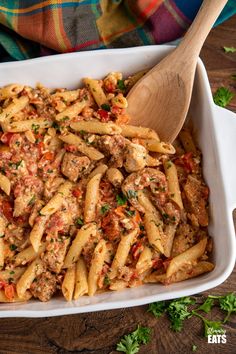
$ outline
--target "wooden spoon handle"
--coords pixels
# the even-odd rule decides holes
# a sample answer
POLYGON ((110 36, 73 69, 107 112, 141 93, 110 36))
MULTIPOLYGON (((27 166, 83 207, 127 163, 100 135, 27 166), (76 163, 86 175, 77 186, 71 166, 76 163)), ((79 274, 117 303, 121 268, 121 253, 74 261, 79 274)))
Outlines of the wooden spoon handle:
POLYGON ((228 0, 205 0, 202 4, 196 17, 181 43, 178 48, 180 53, 182 52, 182 55, 188 55, 189 58, 198 56, 205 40, 217 18, 226 4, 228 0))

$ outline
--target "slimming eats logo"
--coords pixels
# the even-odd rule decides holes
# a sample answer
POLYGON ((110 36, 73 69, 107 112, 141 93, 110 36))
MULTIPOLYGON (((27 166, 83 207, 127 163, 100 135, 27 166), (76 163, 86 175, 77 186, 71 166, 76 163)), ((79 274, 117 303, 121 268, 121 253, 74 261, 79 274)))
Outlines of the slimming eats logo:
POLYGON ((207 333, 208 343, 221 343, 225 344, 227 341, 226 335, 226 331, 222 329, 216 329, 208 328, 207 333))

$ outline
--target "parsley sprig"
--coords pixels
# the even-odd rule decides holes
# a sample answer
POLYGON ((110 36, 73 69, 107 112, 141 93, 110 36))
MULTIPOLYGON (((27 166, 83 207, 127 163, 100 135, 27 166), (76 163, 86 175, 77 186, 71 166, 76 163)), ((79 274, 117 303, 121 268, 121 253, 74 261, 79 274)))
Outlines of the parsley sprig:
POLYGON ((213 99, 216 105, 223 107, 227 106, 230 102, 234 96, 234 95, 228 88, 224 87, 219 87, 213 96, 213 99))
POLYGON ((151 336, 151 329, 147 327, 143 327, 138 325, 137 329, 133 332, 129 334, 124 336, 117 345, 116 350, 128 354, 135 354, 139 352, 140 344, 146 344, 150 342, 151 336))
POLYGON ((234 293, 230 293, 224 296, 219 296, 209 295, 209 298, 213 300, 214 299, 218 300, 219 302, 220 307, 222 310, 227 312, 227 314, 223 322, 224 323, 226 323, 229 319, 230 315, 235 312, 236 312, 236 296, 234 293))

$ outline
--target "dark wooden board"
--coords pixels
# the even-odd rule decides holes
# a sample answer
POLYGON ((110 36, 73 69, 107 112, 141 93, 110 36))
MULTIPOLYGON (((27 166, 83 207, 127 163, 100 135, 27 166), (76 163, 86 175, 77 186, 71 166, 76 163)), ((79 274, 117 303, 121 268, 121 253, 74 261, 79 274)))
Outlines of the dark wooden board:
MULTIPOLYGON (((134 330, 139 324, 151 327, 153 331, 151 343, 141 348, 140 354, 180 354, 188 354, 192 352, 192 344, 198 345, 197 354, 232 354, 236 352, 236 319, 234 315, 226 326, 227 344, 208 344, 207 339, 203 337, 203 328, 200 320, 194 317, 187 321, 183 331, 179 333, 172 332, 169 328, 169 321, 165 318, 157 320, 151 314, 147 313, 147 305, 133 308, 99 312, 79 315, 73 315, 39 319, 14 318, 0 320, 0 354, 67 354, 71 353, 100 354, 116 353, 115 347, 121 336, 134 330)), ((227 54, 223 52, 222 46, 236 46, 236 15, 226 22, 211 31, 201 53, 201 57, 206 67, 213 92, 222 85, 228 87, 235 92, 235 96, 228 108, 236 111, 236 82, 231 79, 232 74, 236 74, 236 54, 227 54)), ((204 294, 223 294, 236 290, 236 269, 222 285, 204 294)), ((223 314, 218 308, 214 308, 209 318, 216 319, 223 319, 223 314)), ((202 293, 198 300, 202 299, 202 293)))

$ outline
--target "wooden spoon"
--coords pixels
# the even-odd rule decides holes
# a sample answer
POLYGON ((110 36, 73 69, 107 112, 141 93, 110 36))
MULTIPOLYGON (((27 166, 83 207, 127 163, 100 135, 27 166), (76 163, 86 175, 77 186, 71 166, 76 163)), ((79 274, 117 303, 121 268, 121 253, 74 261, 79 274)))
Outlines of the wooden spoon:
POLYGON ((179 46, 160 62, 135 84, 128 94, 128 112, 131 117, 131 123, 135 125, 143 125, 153 129, 159 134, 161 141, 171 142, 176 138, 184 123, 190 103, 197 61, 202 46, 212 26, 228 0, 205 0, 202 5, 194 21, 179 46))

